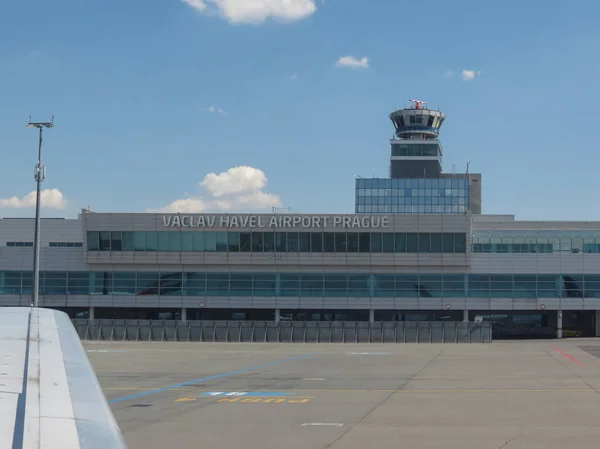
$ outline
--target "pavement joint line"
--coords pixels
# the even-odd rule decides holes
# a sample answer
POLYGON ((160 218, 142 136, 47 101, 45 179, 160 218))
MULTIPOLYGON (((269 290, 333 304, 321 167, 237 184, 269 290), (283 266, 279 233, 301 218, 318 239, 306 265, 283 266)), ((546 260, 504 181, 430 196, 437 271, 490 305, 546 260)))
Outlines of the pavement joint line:
MULTIPOLYGON (((572 365, 568 366, 560 362, 559 363, 563 366, 583 383, 587 386, 593 390, 598 394, 600 394, 600 392, 579 374, 572 369, 572 365)), ((566 353, 565 353, 558 348, 554 346, 551 347, 571 360, 577 362, 581 367, 585 365, 573 357, 566 353)))
POLYGON ((197 379, 182 383, 160 388, 149 390, 126 396, 112 399, 107 401, 109 404, 114 403, 122 402, 127 400, 134 399, 152 394, 173 390, 183 387, 211 380, 223 378, 246 373, 256 370, 284 363, 299 360, 320 354, 318 353, 310 353, 283 359, 277 360, 263 364, 219 374, 197 379))
POLYGON ((350 425, 350 427, 335 439, 326 445, 324 449, 328 449, 333 446, 337 445, 337 443, 343 439, 359 424, 363 423, 367 417, 368 417, 379 408, 386 403, 399 391, 404 390, 406 386, 440 357, 444 350, 442 348, 437 355, 429 360, 412 376, 393 391, 385 395, 385 397, 374 406, 367 411, 358 421, 350 425))

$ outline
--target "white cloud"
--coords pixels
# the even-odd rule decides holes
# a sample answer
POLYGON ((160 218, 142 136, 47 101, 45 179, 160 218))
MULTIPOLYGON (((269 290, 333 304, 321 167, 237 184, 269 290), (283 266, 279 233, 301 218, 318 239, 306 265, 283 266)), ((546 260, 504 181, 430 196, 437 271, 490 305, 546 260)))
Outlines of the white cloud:
POLYGON ((263 171, 249 166, 241 166, 231 168, 225 172, 219 174, 209 173, 200 184, 202 187, 206 188, 209 193, 215 197, 220 197, 233 194, 258 191, 266 185, 267 179, 263 171))
POLYGON ((369 60, 366 56, 359 59, 353 56, 343 56, 336 62, 336 66, 340 67, 361 68, 368 68, 369 64, 369 60))
POLYGON ((235 198, 235 205, 243 207, 258 208, 264 208, 277 207, 281 206, 281 202, 278 196, 273 194, 268 193, 261 191, 256 191, 239 196, 235 198))
MULTIPOLYGON (((56 189, 45 189, 40 192, 41 196, 41 208, 64 209, 67 207, 67 201, 60 190, 56 189)), ((0 199, 0 208, 24 208, 35 207, 36 195, 36 191, 32 191, 21 198, 15 196, 5 199, 0 199)))
POLYGON ((182 199, 176 200, 171 203, 167 206, 162 208, 154 209, 147 209, 146 212, 162 212, 166 213, 175 212, 192 213, 205 211, 206 204, 203 200, 195 198, 188 198, 186 199, 182 199))
POLYGON ((268 182, 263 170, 248 166, 238 166, 221 173, 208 173, 200 184, 207 193, 206 197, 192 197, 176 200, 164 207, 156 209, 146 209, 147 212, 175 212, 198 213, 213 210, 255 210, 281 206, 281 199, 276 195, 262 191, 268 182))
POLYGON ((203 0, 182 0, 186 3, 198 11, 203 12, 206 8, 207 7, 203 0))
POLYGON ((212 106, 207 107, 208 111, 212 113, 225 114, 224 110, 221 108, 219 108, 212 106))
POLYGON ((269 18, 289 22, 303 19, 315 13, 317 8, 314 0, 182 0, 182 1, 201 13, 211 13, 212 10, 232 23, 263 23, 269 18))
POLYGON ((482 73, 479 71, 467 70, 463 70, 461 75, 463 80, 466 81, 470 81, 474 79, 475 77, 480 75, 482 73))

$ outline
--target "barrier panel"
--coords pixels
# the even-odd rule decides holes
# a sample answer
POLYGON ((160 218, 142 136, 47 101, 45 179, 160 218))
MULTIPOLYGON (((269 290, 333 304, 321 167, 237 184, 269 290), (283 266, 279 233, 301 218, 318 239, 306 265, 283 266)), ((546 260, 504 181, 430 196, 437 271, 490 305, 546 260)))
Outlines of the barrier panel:
POLYGON ((490 322, 425 322, 421 321, 407 322, 350 322, 288 321, 275 322, 271 321, 178 321, 170 320, 72 319, 73 323, 78 334, 82 340, 99 341, 172 341, 195 342, 263 342, 298 343, 492 343, 492 327, 490 322))

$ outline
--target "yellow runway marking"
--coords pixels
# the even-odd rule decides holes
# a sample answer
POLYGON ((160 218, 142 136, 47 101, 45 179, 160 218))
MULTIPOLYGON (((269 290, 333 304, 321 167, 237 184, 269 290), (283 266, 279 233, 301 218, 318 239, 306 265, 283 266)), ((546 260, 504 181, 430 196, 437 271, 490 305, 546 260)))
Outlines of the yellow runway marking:
MULTIPOLYGON (((221 398, 215 401, 218 403, 289 403, 293 404, 298 403, 307 403, 315 397, 305 398, 307 397, 302 398, 298 397, 294 398, 286 398, 244 397, 234 397, 232 398, 221 398)), ((175 400, 175 402, 184 402, 195 401, 202 398, 193 398, 186 397, 175 400)))
MULTIPOLYGON (((392 392, 404 394, 427 394, 452 393, 456 394, 471 393, 479 394, 520 393, 598 393, 593 389, 425 389, 418 389, 416 390, 310 390, 310 391, 333 392, 340 392, 345 393, 349 391, 356 392, 392 392)), ((306 403, 317 397, 312 397, 273 398, 265 397, 225 397, 217 399, 215 402, 222 403, 306 403)), ((175 402, 183 402, 196 401, 199 399, 210 399, 210 396, 193 398, 189 397, 176 398, 175 402)))
MULTIPOLYGON (((300 389, 294 388, 293 391, 320 392, 392 392, 397 391, 394 389, 322 389, 300 389)), ((162 387, 149 388, 131 387, 106 387, 102 390, 114 390, 121 391, 119 390, 134 391, 148 391, 157 390, 162 387)), ((201 392, 208 391, 212 391, 215 389, 203 388, 196 388, 182 387, 173 389, 170 391, 196 391, 201 392)), ((279 390, 273 390, 265 389, 261 388, 261 390, 266 392, 271 391, 281 391, 279 390)), ((252 391, 251 389, 247 391, 252 391)))
MULTIPOLYGON (((523 393, 544 392, 597 392, 593 389, 589 388, 587 389, 413 389, 400 390, 390 389, 294 389, 294 391, 307 392, 342 393, 368 392, 377 393, 389 393, 393 392, 402 393, 492 393, 515 392, 523 393)), ((160 388, 114 388, 108 387, 103 390, 130 390, 143 391, 156 390, 160 388)), ((197 392, 210 391, 207 389, 181 388, 171 390, 174 391, 199 391, 197 392)), ((270 390, 260 389, 266 392, 276 390, 270 390)))
MULTIPOLYGON (((299 391, 362 391, 397 391, 394 389, 302 389, 295 388, 292 390, 299 391)), ((104 390, 138 390, 142 391, 149 390, 154 390, 162 387, 105 387, 104 390)), ((201 388, 185 387, 181 387, 176 390, 206 391, 210 391, 214 390, 214 387, 210 388, 201 388)), ((262 389, 261 387, 261 391, 274 391, 276 390, 262 389)))
POLYGON ((417 389, 413 390, 398 390, 398 393, 508 393, 506 392, 515 393, 528 393, 545 392, 549 393, 554 392, 554 393, 561 392, 592 392, 596 393, 596 390, 592 389, 432 389, 422 390, 417 389))

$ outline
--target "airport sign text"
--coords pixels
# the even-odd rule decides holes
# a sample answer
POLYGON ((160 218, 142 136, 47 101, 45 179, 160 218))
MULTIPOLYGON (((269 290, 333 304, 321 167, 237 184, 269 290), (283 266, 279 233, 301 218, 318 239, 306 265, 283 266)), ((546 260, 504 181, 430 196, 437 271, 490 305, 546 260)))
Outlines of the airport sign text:
POLYGON ((260 215, 183 215, 178 214, 174 215, 163 215, 162 220, 164 227, 185 228, 302 228, 349 228, 356 229, 389 228, 389 216, 368 216, 356 215, 352 216, 336 215, 331 216, 319 215, 293 215, 279 214, 270 216, 260 215))

